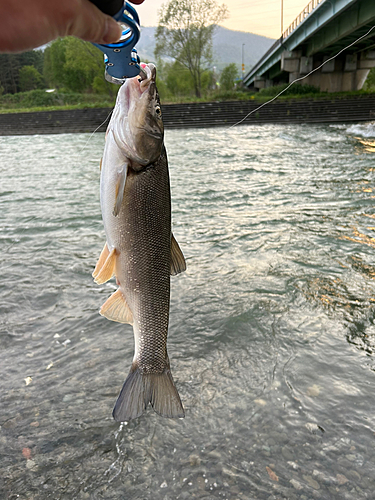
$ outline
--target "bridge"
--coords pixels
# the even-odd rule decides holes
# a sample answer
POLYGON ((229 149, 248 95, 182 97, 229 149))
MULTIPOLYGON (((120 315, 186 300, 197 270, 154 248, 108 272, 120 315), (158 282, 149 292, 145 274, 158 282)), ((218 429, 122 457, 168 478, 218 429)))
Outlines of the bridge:
POLYGON ((321 91, 335 92, 357 90, 361 89, 371 68, 375 66, 375 0, 311 0, 304 9, 244 78, 244 85, 251 88, 260 89, 283 83, 289 83, 308 74, 315 69, 314 73, 303 79, 300 83, 313 85, 319 87, 321 91), (332 60, 327 61, 341 51, 340 55, 332 60), (317 69, 326 61, 322 67, 317 69))

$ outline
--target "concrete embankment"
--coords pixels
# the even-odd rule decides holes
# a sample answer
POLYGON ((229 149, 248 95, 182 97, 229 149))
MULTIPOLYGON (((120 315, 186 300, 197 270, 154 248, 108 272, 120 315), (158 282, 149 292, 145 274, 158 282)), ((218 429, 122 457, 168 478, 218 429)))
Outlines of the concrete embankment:
MULTIPOLYGON (((246 119, 243 123, 251 125, 270 123, 332 123, 366 121, 375 120, 375 94, 332 99, 303 99, 283 101, 275 101, 264 106, 246 119)), ((111 110, 110 108, 87 109, 6 114, 0 114, 0 135, 20 135, 65 133, 82 132, 105 131, 111 110)), ((252 101, 235 101, 200 103, 163 105, 163 118, 166 128, 188 128, 228 126, 238 123, 249 113, 259 107, 260 103, 252 101)))

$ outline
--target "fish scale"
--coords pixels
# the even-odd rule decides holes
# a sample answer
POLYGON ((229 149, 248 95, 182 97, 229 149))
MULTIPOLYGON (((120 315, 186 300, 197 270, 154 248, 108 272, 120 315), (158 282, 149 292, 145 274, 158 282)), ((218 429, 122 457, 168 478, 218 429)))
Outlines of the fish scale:
POLYGON ((115 275, 118 289, 101 308, 101 314, 110 320, 132 324, 135 338, 135 352, 130 372, 120 393, 113 412, 114 418, 119 421, 128 421, 141 415, 150 402, 157 414, 167 417, 183 417, 185 413, 171 374, 167 346, 170 299, 170 275, 178 274, 187 268, 181 251, 171 232, 171 211, 170 188, 167 155, 163 142, 163 130, 159 99, 155 83, 156 70, 152 64, 144 66, 150 80, 145 83, 135 79, 128 79, 119 92, 115 109, 108 127, 101 171, 101 209, 107 241, 93 274, 96 283, 103 283, 115 275))

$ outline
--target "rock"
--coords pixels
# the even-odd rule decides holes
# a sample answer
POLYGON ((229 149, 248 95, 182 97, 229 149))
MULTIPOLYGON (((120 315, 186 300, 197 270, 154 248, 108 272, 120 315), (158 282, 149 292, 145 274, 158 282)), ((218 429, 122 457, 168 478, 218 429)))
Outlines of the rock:
POLYGON ((207 479, 205 480, 202 476, 198 476, 197 478, 197 482, 198 486, 201 490, 205 490, 206 486, 206 482, 205 481, 209 482, 208 481, 207 479))
POLYGON ((274 439, 276 443, 287 443, 289 440, 289 436, 285 433, 283 432, 271 431, 269 434, 270 437, 274 439))
POLYGON ((329 482, 329 479, 325 476, 324 475, 321 471, 315 469, 314 471, 313 469, 312 477, 316 480, 322 482, 329 482))
POLYGON ((337 474, 336 477, 337 482, 339 485, 343 485, 347 483, 349 481, 346 476, 341 474, 337 474))
POLYGON ((293 461, 294 457, 294 456, 291 451, 290 451, 288 447, 284 446, 281 451, 284 458, 288 461, 293 461))
POLYGON ((168 486, 166 481, 165 480, 162 484, 161 482, 160 488, 167 488, 167 486, 168 486))
POLYGON ((302 490, 303 488, 303 486, 295 479, 291 479, 290 482, 295 489, 298 490, 302 490))
POLYGON ((31 457, 31 449, 26 447, 22 449, 22 454, 28 461, 31 457))
POLYGON ((295 470, 298 470, 299 468, 298 464, 296 462, 292 461, 288 461, 287 464, 295 470))
POLYGON ((337 459, 337 463, 341 465, 342 467, 346 469, 351 468, 353 467, 353 463, 348 460, 344 457, 343 456, 339 456, 337 459))
POLYGON ((278 482, 279 480, 278 476, 275 473, 270 467, 266 466, 266 469, 269 476, 271 480, 278 482))
POLYGON ((192 454, 192 455, 189 456, 189 462, 191 467, 198 466, 200 465, 201 461, 200 457, 197 455, 192 454))
POLYGON ((361 478, 360 474, 356 471, 354 470, 351 470, 347 471, 347 474, 351 480, 355 481, 359 481, 361 478))
POLYGON ((318 397, 320 393, 320 388, 318 385, 314 384, 307 389, 306 394, 307 396, 312 397, 318 397))
POLYGON ((30 459, 27 459, 26 464, 27 469, 31 470, 32 471, 36 471, 38 469, 37 465, 35 461, 30 459))
POLYGON ((319 430, 319 428, 317 424, 313 423, 306 423, 305 426, 310 432, 314 433, 319 430))
POLYGON ((258 399, 254 400, 254 402, 255 403, 260 406, 264 406, 268 404, 267 403, 265 400, 261 399, 258 399))
POLYGON ((318 482, 311 476, 303 475, 303 478, 307 483, 310 486, 314 489, 316 490, 320 489, 320 486, 318 482))

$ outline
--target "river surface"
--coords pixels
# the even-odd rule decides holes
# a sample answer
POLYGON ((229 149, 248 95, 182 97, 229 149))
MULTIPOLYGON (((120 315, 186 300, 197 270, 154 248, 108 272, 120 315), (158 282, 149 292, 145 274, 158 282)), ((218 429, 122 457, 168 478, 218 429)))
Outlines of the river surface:
POLYGON ((110 413, 132 362, 133 328, 103 319, 97 311, 116 287, 113 281, 100 286, 90 277, 105 240, 99 205, 99 166, 105 134, 0 137, 0 246, 1 250, 0 321, 0 499, 186 500, 366 499, 375 498, 375 125, 292 125, 243 126, 232 129, 175 130, 165 133, 171 179, 174 234, 186 257, 188 270, 172 279, 169 344, 172 371, 187 413, 185 420, 165 420, 149 409, 142 417, 125 425, 114 422, 110 413))

